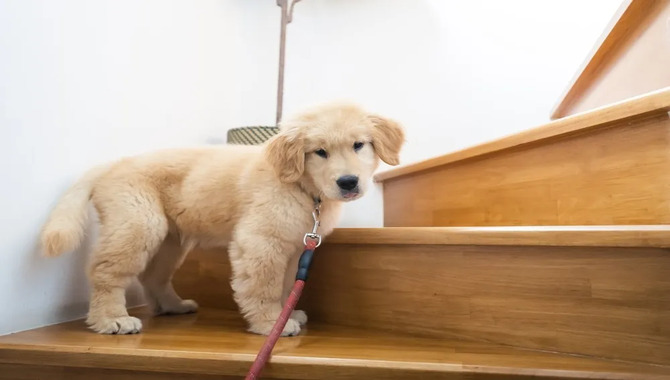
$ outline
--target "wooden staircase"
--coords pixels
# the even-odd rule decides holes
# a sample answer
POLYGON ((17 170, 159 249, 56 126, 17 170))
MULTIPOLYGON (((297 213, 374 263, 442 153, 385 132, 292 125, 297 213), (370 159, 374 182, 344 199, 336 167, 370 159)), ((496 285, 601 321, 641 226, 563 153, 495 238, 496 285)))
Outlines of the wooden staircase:
MULTIPOLYGON (((302 336, 281 340, 264 374, 267 379, 341 379, 360 378, 401 379, 670 379, 670 156, 670 88, 571 117, 511 137, 378 175, 385 188, 385 228, 336 230, 318 252, 309 284, 301 303, 312 319, 302 336)), ((183 296, 196 299, 204 308, 196 315, 148 318, 140 308, 136 314, 145 318, 146 331, 136 336, 101 336, 87 331, 82 320, 0 337, 0 379, 79 379, 98 378, 189 379, 242 378, 264 338, 246 333, 230 294, 228 258, 224 250, 197 250, 187 259, 175 278, 175 286, 183 296)))
MULTIPOLYGON (((580 78, 562 110, 588 108, 526 132, 383 173, 375 178, 384 184, 385 228, 336 230, 318 251, 301 305, 311 318, 307 328, 297 337, 281 339, 263 377, 270 379, 613 379, 670 379, 670 88, 658 89, 590 109, 578 94, 595 92, 580 78)), ((247 333, 231 296, 228 257, 224 250, 195 250, 176 275, 175 286, 182 296, 196 299, 203 308, 195 315, 149 317, 141 307, 132 314, 143 317, 145 332, 131 336, 101 336, 88 331, 81 320, 0 337, 0 379, 237 379, 243 377, 265 338, 247 333)), ((640 15, 640 1, 627 1, 619 15, 623 24, 640 15)), ((611 29, 623 34, 621 25, 611 29)), ((613 44, 603 41, 602 50, 613 44)))

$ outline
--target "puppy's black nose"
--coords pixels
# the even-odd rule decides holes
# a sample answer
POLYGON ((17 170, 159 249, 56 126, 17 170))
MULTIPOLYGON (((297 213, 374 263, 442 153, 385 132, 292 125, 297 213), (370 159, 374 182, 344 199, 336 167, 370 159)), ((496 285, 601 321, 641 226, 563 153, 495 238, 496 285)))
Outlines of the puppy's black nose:
POLYGON ((337 185, 342 189, 345 190, 352 190, 356 188, 358 184, 358 178, 357 176, 349 175, 345 175, 336 180, 337 185))

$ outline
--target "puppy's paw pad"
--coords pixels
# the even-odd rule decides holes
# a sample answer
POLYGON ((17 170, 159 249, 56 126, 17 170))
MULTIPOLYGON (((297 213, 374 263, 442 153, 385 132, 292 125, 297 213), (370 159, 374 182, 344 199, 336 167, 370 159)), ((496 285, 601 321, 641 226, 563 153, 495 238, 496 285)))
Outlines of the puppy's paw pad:
POLYGON ((291 314, 290 318, 295 320, 302 326, 303 326, 307 323, 308 319, 307 314, 302 310, 296 310, 291 313, 291 314))
POLYGON ((121 335, 130 334, 135 334, 140 332, 142 328, 142 323, 137 317, 125 316, 124 317, 108 318, 103 318, 93 321, 89 320, 87 322, 92 330, 102 334, 117 334, 121 335))

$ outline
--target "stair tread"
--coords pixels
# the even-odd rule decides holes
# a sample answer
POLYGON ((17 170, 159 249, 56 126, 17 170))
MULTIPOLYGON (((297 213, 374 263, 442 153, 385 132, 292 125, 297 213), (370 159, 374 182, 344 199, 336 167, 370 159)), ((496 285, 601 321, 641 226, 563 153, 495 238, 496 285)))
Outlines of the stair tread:
POLYGON ((418 244, 441 245, 522 245, 620 247, 652 247, 663 248, 670 247, 670 225, 610 225, 600 226, 516 226, 494 227, 394 227, 372 228, 339 228, 326 238, 326 243, 341 244, 353 243, 360 244, 418 244))
MULTIPOLYGON (((342 378, 355 377, 419 379, 440 378, 462 378, 463 374, 468 374, 469 378, 499 378, 506 375, 522 377, 557 378, 644 379, 670 379, 670 367, 640 365, 526 350, 485 343, 423 338, 314 323, 310 323, 308 328, 298 337, 279 339, 272 360, 264 372, 264 378, 342 378)), ((142 309, 133 314, 143 318, 145 332, 130 336, 110 336, 95 334, 85 328, 83 321, 75 321, 7 335, 0 338, 0 363, 12 363, 74 367, 87 367, 237 376, 245 374, 264 338, 244 332, 244 323, 236 312, 213 309, 202 309, 199 313, 190 315, 151 317, 142 309)))

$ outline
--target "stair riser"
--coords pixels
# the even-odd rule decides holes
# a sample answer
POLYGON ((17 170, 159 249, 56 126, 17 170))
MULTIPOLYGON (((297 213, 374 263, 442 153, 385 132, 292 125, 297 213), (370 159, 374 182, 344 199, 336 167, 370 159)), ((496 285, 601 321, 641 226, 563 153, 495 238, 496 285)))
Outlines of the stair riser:
POLYGON ((520 225, 670 224, 670 119, 666 112, 655 115, 622 120, 592 129, 584 128, 575 135, 552 138, 462 161, 455 162, 405 176, 384 180, 384 196, 385 226, 496 226, 520 225))
POLYGON ((305 297, 311 317, 334 323, 386 329, 438 337, 459 336, 529 348, 661 364, 670 364, 670 251, 659 249, 553 247, 443 246, 417 245, 342 245, 327 245, 319 254, 305 297))

